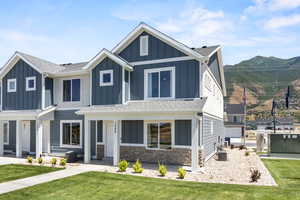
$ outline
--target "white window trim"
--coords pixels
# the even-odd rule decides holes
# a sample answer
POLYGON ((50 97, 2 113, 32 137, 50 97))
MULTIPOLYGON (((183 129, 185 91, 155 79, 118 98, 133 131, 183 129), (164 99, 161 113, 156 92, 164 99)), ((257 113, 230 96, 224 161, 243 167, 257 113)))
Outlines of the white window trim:
POLYGON ((176 147, 175 144, 175 124, 173 120, 153 120, 149 121, 144 121, 144 145, 146 149, 150 150, 154 150, 167 151, 171 150, 176 147), (160 149, 160 133, 159 131, 158 142, 158 148, 149 148, 148 145, 148 132, 147 128, 148 124, 152 124, 154 123, 171 123, 171 149, 160 149))
POLYGON ((2 125, 3 131, 2 129, 3 133, 3 144, 5 145, 9 145, 9 121, 3 121, 3 127, 2 125), (7 124, 7 142, 4 142, 4 124, 7 124))
POLYGON ((63 80, 62 78, 61 87, 61 94, 62 102, 65 103, 81 103, 82 99, 81 94, 82 94, 81 89, 82 85, 82 81, 81 78, 64 78, 63 80), (80 89, 79 87, 80 96, 79 94, 80 100, 78 101, 73 101, 72 98, 72 86, 73 88, 72 84, 72 80, 76 80, 74 79, 79 79, 80 81, 80 89), (65 80, 71 80, 71 100, 69 101, 64 101, 64 100, 63 96, 64 92, 63 84, 65 80))
POLYGON ((15 79, 7 79, 7 92, 16 92, 17 90, 17 80, 15 79), (10 86, 10 82, 14 82, 15 84, 15 88, 14 89, 10 89, 9 84, 10 86))
POLYGON ((26 77, 26 91, 35 91, 36 89, 36 77, 34 76, 32 77, 26 77), (34 81, 34 87, 33 88, 29 88, 29 81, 32 80, 34 81))
POLYGON ((145 85, 144 92, 144 99, 147 100, 153 100, 170 99, 174 99, 175 97, 175 85, 176 81, 175 72, 175 67, 163 67, 165 68, 160 68, 148 69, 144 70, 144 87, 145 85), (160 72, 162 71, 171 71, 171 97, 160 97, 160 77, 159 80, 159 92, 158 90, 159 97, 148 97, 148 73, 160 72))
POLYGON ((82 128, 82 120, 60 120, 60 147, 65 148, 82 148, 82 139, 83 135, 82 128), (80 125, 80 144, 78 145, 71 145, 63 144, 63 123, 79 123, 80 125))
POLYGON ((101 70, 103 71, 99 71, 99 85, 102 86, 113 86, 113 81, 114 83, 113 78, 113 70, 101 70), (111 81, 108 83, 104 83, 103 80, 103 74, 107 74, 109 73, 111 77, 111 81))
POLYGON ((140 36, 140 42, 139 40, 140 44, 140 56, 148 56, 149 48, 149 39, 148 35, 143 35, 145 36, 140 36), (144 48, 145 51, 143 51, 142 44, 143 44, 143 40, 145 40, 145 44, 146 46, 144 48))

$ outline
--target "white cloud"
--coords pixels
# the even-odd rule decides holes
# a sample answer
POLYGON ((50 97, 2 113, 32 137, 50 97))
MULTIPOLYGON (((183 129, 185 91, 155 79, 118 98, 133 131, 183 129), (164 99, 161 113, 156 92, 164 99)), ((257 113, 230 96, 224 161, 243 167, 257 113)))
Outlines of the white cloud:
POLYGON ((265 27, 268 29, 278 29, 284 27, 293 26, 299 24, 300 24, 300 14, 297 14, 289 16, 277 17, 271 18, 271 19, 265 22, 265 27))
POLYGON ((276 10, 285 10, 292 9, 296 8, 300 6, 300 0, 273 0, 269 5, 269 7, 270 9, 275 11, 276 10))

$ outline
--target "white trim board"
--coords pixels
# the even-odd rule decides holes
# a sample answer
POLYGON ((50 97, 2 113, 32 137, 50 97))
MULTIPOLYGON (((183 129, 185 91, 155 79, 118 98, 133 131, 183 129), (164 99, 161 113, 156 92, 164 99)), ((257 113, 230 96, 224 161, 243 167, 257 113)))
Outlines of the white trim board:
POLYGON ((189 60, 193 60, 193 57, 189 56, 181 56, 183 57, 178 57, 170 58, 160 59, 150 60, 144 61, 130 62, 131 65, 136 66, 140 65, 155 64, 160 63, 171 62, 184 61, 189 60))

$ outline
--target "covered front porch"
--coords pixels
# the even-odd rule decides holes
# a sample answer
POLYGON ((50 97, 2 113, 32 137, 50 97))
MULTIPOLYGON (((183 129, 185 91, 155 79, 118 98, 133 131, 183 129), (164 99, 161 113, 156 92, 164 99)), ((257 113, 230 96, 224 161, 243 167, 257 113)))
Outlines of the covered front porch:
POLYGON ((128 105, 90 107, 76 112, 84 116, 84 163, 91 163, 93 145, 96 145, 96 154, 96 158, 101 159, 111 158, 113 165, 117 165, 120 160, 124 159, 130 161, 134 161, 138 159, 144 162, 155 163, 159 161, 169 164, 182 165, 189 165, 193 170, 198 170, 202 163, 201 133, 202 129, 200 127, 202 119, 201 113, 194 110, 189 110, 183 106, 181 111, 171 109, 161 104, 163 107, 148 106, 148 110, 141 111, 119 108, 123 106, 128 108, 128 105), (96 130, 96 136, 91 134, 94 126, 103 131, 96 130), (93 141, 92 137, 96 137, 96 144, 93 141), (114 112, 111 107, 118 110, 118 112, 114 112), (100 132, 101 138, 99 136, 100 132))
POLYGON ((53 112, 56 108, 50 108, 43 111, 4 111, 0 112, 0 156, 4 156, 6 154, 14 155, 19 158, 29 155, 34 155, 39 158, 43 153, 50 153, 50 120, 53 120, 53 112))

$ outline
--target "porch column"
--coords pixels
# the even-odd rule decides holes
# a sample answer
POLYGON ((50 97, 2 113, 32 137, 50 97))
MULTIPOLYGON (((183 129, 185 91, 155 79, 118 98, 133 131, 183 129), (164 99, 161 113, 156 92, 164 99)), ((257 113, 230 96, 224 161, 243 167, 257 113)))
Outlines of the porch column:
POLYGON ((17 120, 16 123, 16 156, 17 158, 21 158, 22 156, 22 122, 21 120, 17 120))
POLYGON ((121 120, 115 120, 114 123, 114 143, 113 160, 113 165, 118 165, 120 158, 120 138, 121 132, 120 134, 121 130, 121 120))
POLYGON ((196 119, 192 119, 192 156, 191 154, 192 158, 192 171, 197 171, 199 168, 199 133, 198 135, 199 131, 198 132, 199 126, 198 119, 194 118, 196 119))
POLYGON ((43 125, 43 121, 41 120, 36 120, 36 158, 38 158, 42 155, 43 139, 43 134, 44 130, 43 125))
POLYGON ((4 139, 3 126, 3 122, 4 121, 0 120, 0 156, 3 156, 4 154, 4 139))
POLYGON ((84 163, 90 163, 91 159, 91 141, 90 124, 90 120, 85 119, 84 122, 84 130, 85 128, 84 135, 84 163))

